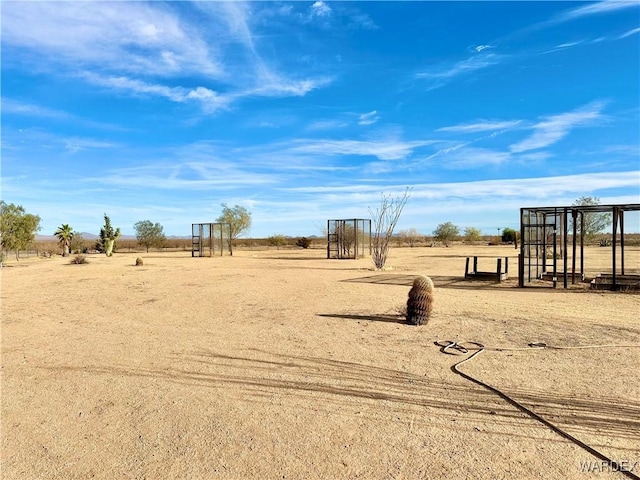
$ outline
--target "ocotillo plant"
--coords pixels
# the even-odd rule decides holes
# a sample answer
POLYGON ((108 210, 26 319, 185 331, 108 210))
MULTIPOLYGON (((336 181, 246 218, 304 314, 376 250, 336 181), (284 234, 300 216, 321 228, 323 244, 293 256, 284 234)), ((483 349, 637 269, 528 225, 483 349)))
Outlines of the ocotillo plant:
POLYGON ((414 325, 423 325, 428 322, 433 306, 433 282, 428 276, 419 276, 414 280, 412 288, 409 292, 407 304, 407 322, 414 325))

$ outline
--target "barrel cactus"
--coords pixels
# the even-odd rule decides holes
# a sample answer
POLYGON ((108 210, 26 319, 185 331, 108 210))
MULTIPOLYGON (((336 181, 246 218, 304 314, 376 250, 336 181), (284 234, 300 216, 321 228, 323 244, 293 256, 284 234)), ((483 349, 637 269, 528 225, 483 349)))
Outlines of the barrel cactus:
POLYGON ((426 276, 419 276, 414 280, 412 288, 409 292, 407 304, 407 322, 413 325, 423 325, 428 322, 433 306, 433 292, 434 288, 432 280, 426 276))

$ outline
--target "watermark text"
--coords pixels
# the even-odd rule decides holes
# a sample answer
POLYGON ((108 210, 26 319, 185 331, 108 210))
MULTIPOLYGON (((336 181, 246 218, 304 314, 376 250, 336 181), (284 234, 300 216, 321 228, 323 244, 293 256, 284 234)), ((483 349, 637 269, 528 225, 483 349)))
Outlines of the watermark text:
POLYGON ((603 473, 616 472, 635 472, 640 471, 640 460, 624 460, 608 462, 610 461, 592 460, 581 460, 579 467, 580 472, 587 473, 592 473, 599 472, 603 473))

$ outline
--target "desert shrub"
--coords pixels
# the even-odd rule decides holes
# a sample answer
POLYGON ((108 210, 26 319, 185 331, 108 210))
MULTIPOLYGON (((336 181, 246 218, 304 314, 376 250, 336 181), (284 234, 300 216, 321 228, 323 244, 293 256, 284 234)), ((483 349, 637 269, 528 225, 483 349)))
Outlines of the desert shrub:
POLYGON ((409 292, 406 311, 406 316, 407 322, 413 325, 423 325, 427 323, 430 317, 433 306, 433 292, 434 288, 432 280, 426 276, 419 276, 414 280, 412 288, 409 292))
POLYGON ((464 237, 466 242, 470 244, 475 244, 475 243, 480 241, 482 237, 481 232, 478 228, 472 227, 467 227, 464 231, 464 237))
MULTIPOLYGON (((583 227, 584 229, 584 236, 587 241, 592 241, 597 234, 605 229, 608 224, 610 224, 612 218, 610 213, 604 212, 584 212, 583 217, 583 221, 576 222, 576 230, 579 236, 583 227)), ((584 197, 584 196, 577 199, 572 205, 575 207, 600 205, 600 199, 597 197, 584 197)), ((573 230, 573 217, 569 215, 569 230, 573 230)))
POLYGON ((275 246, 279 251, 279 248, 287 244, 287 240, 284 234, 277 234, 273 235, 267 239, 270 246, 275 246))
POLYGON ((502 242, 508 243, 512 243, 516 241, 517 237, 517 231, 511 228, 504 228, 502 232, 501 238, 502 242))
POLYGON ((612 244, 611 240, 607 238, 604 238, 599 241, 599 246, 602 247, 608 247, 612 245, 612 244))
POLYGON ((166 241, 166 238, 164 234, 163 227, 159 222, 154 224, 149 220, 143 220, 145 221, 140 221, 134 224, 134 228, 136 232, 136 236, 138 244, 146 248, 147 253, 150 247, 163 248, 166 241))
POLYGON ((71 253, 79 254, 80 253, 88 253, 88 247, 85 240, 80 232, 74 232, 70 242, 69 248, 71 253))
POLYGON ((223 210, 221 215, 216 220, 216 222, 226 224, 225 230, 225 235, 228 239, 228 244, 230 255, 233 255, 233 243, 238 237, 243 235, 250 229, 252 220, 251 218, 251 214, 244 206, 236 205, 233 207, 229 207, 226 203, 222 203, 223 210))
POLYGON ((435 240, 443 243, 445 247, 448 247, 451 242, 456 239, 459 235, 459 228, 455 225, 450 222, 446 222, 438 225, 436 229, 433 233, 435 240))
POLYGON ((304 249, 308 249, 312 243, 312 242, 313 241, 306 237, 300 237, 296 242, 296 246, 298 246, 304 249))
POLYGON ((55 251, 48 249, 43 249, 40 254, 44 258, 52 258, 56 255, 56 251, 55 251))
POLYGON ((87 259, 84 255, 77 255, 69 262, 72 264, 85 264, 89 263, 87 259))
POLYGON ((137 259, 136 257, 135 265, 138 266, 143 266, 143 259, 139 257, 137 259))
POLYGON ((410 247, 414 247, 418 242, 422 236, 415 228, 411 228, 407 230, 400 230, 398 233, 399 244, 405 243, 410 247))

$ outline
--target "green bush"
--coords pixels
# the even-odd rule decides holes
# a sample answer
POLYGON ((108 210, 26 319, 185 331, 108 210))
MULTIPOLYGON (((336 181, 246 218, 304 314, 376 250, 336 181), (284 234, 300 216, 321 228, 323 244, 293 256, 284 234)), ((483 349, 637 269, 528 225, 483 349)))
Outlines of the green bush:
POLYGON ((505 228, 502 232, 502 236, 501 238, 503 243, 513 243, 515 242, 517 238, 517 234, 516 230, 509 228, 505 228))

